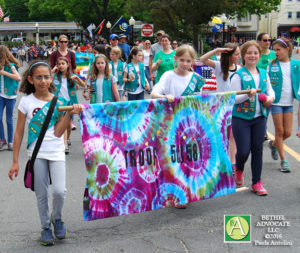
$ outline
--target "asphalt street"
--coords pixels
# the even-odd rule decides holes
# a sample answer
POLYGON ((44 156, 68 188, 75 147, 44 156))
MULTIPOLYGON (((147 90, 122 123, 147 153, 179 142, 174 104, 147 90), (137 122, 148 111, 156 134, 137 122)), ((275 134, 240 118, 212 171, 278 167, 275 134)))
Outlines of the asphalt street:
MULTIPOLYGON (((63 218, 68 230, 68 238, 62 241, 57 241, 53 247, 46 247, 39 245, 40 225, 34 193, 24 188, 23 183, 24 166, 28 158, 25 152, 25 137, 22 145, 20 157, 21 170, 18 178, 12 182, 8 179, 8 173, 12 160, 12 152, 5 150, 0 153, 0 252, 28 253, 51 252, 68 252, 72 253, 83 252, 111 252, 129 253, 172 252, 221 252, 225 253, 272 252, 300 252, 300 160, 300 139, 295 136, 297 127, 297 110, 298 102, 294 102, 294 121, 292 137, 285 142, 288 147, 294 151, 293 155, 287 153, 287 158, 291 165, 293 172, 285 174, 279 171, 279 162, 272 159, 266 142, 264 146, 263 167, 262 178, 269 193, 267 197, 258 197, 248 189, 229 195, 213 199, 205 200, 190 204, 187 209, 167 208, 155 211, 87 222, 83 221, 83 207, 82 202, 86 175, 79 128, 71 136, 72 144, 70 154, 66 157, 67 173, 67 194, 63 214, 63 218), (251 243, 224 243, 224 214, 229 215, 251 215, 251 243), (259 226, 258 222, 268 219, 264 215, 281 215, 279 219, 284 219, 291 226, 279 227, 273 224, 259 226), (274 238, 274 243, 281 241, 288 245, 263 245, 266 237, 270 242, 270 236, 274 238)), ((251 187, 251 179, 250 162, 248 161, 245 168, 245 187, 251 187)), ((274 136, 273 122, 270 116, 268 123, 268 131, 274 136)), ((79 91, 78 96, 81 103, 85 103, 79 91)), ((75 124, 79 127, 77 115, 75 124)))

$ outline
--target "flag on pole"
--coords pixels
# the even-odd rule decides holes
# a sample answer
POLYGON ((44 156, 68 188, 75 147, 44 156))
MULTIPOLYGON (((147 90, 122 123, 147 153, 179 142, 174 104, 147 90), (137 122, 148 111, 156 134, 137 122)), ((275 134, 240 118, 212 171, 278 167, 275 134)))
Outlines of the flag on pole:
POLYGON ((93 28, 93 24, 90 24, 87 28, 87 29, 89 32, 90 38, 93 38, 93 34, 92 30, 93 28))
POLYGON ((120 32, 126 35, 130 33, 131 29, 130 27, 123 17, 122 15, 119 20, 116 22, 112 28, 112 31, 116 26, 115 31, 116 32, 120 32))
POLYGON ((212 22, 216 24, 222 24, 222 20, 221 19, 217 17, 213 17, 212 22))
POLYGON ((101 35, 99 34, 101 33, 105 20, 104 18, 103 20, 100 24, 97 29, 99 28, 99 32, 98 30, 97 35, 101 35))
POLYGON ((10 17, 8 16, 6 17, 5 17, 3 21, 6 22, 10 22, 10 17))
POLYGON ((1 19, 4 15, 3 11, 0 5, 0 17, 1 19))
POLYGON ((223 28, 223 24, 216 24, 212 29, 211 28, 212 32, 216 33, 223 28))

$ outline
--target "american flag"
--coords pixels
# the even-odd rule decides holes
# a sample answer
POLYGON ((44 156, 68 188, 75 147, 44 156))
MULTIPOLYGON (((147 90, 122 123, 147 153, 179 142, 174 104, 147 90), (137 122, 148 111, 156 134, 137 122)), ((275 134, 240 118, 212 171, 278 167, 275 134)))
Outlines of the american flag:
POLYGON ((3 21, 6 22, 10 22, 10 17, 8 16, 4 18, 3 21))
POLYGON ((0 18, 2 18, 4 16, 1 6, 0 7, 0 18))

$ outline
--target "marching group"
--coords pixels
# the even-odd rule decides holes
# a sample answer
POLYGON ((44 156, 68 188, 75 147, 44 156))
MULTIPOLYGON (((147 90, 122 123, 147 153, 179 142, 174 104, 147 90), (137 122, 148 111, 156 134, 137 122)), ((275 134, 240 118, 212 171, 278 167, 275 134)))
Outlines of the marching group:
MULTIPOLYGON (((152 98, 166 98, 171 104, 176 96, 185 96, 200 93, 205 81, 203 77, 193 71, 193 65, 198 56, 192 46, 185 44, 178 47, 176 41, 171 42, 171 38, 163 30, 156 33, 158 42, 152 45, 148 40, 131 49, 125 42, 127 36, 110 35, 110 45, 97 45, 93 48, 88 47, 89 55, 82 56, 80 46, 75 50, 79 55, 68 49, 68 37, 62 34, 58 40, 59 48, 51 53, 50 62, 39 60, 32 61, 21 77, 18 71, 19 63, 6 46, 0 46, 0 150, 8 144, 8 150, 13 150, 13 163, 8 173, 11 180, 19 174, 19 153, 24 133, 25 123, 29 124, 28 131, 27 154, 31 157, 52 99, 58 95, 57 106, 73 105, 73 110, 61 114, 55 109, 34 164, 34 185, 42 228, 41 239, 42 245, 54 245, 54 239, 51 227, 53 223, 55 238, 60 239, 66 238, 66 227, 61 218, 66 191, 65 184, 65 156, 69 151, 73 115, 81 113, 82 107, 78 104, 77 89, 79 85, 83 87, 82 96, 91 103, 103 103, 127 100, 144 100, 144 91, 148 91, 152 98), (76 63, 83 58, 90 62, 86 79, 83 80, 76 75, 76 63), (13 137, 13 113, 18 90, 26 95, 21 98, 18 107, 18 117, 15 132, 13 137), (49 215, 48 196, 50 177, 53 188, 53 212, 49 215), (5 137, 2 119, 6 107, 7 139, 5 137)), ((291 59, 292 45, 286 38, 279 38, 273 42, 273 52, 270 48, 271 38, 267 33, 259 34, 257 41, 249 41, 240 46, 230 42, 222 48, 217 48, 200 57, 200 61, 213 68, 216 76, 218 92, 249 90, 247 94, 237 95, 232 114, 232 128, 230 136, 229 153, 236 184, 239 188, 244 182, 244 166, 251 152, 252 189, 259 197, 269 194, 263 186, 261 178, 262 168, 263 143, 266 137, 266 120, 270 110, 272 115, 275 128, 275 140, 268 140, 273 160, 281 159, 280 168, 282 172, 290 172, 291 168, 285 156, 283 145, 284 140, 291 136, 293 120, 293 98, 299 99, 300 62, 291 59), (220 55, 220 60, 216 60, 216 55, 220 55)), ((300 117, 298 111, 299 123, 297 134, 300 138, 300 117)))

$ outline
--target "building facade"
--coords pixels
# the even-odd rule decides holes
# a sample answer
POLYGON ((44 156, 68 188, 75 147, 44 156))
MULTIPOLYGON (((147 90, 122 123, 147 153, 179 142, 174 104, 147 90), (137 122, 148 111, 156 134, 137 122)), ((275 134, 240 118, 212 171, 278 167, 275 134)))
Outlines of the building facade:
POLYGON ((268 14, 260 16, 259 28, 259 32, 266 32, 271 35, 272 38, 276 38, 282 36, 286 37, 293 38, 300 36, 300 0, 282 0, 280 5, 278 11, 274 11, 268 14))
POLYGON ((44 41, 57 40, 60 34, 66 34, 70 40, 80 40, 82 35, 82 27, 74 22, 6 22, 8 23, 0 22, 0 41, 10 41, 14 38, 23 38, 24 40, 39 41, 44 41))

